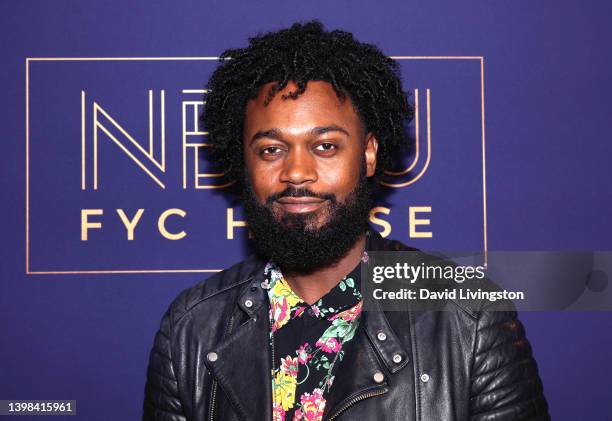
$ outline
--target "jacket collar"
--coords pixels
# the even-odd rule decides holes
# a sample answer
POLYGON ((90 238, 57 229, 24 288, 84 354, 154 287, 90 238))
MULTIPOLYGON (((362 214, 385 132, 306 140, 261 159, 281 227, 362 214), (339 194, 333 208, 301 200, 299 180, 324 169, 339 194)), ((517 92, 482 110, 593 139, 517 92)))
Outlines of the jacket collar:
MULTIPOLYGON (((254 270, 239 295, 236 309, 232 315, 228 334, 215 346, 206 352, 214 352, 218 355, 215 362, 206 361, 207 366, 241 417, 246 420, 272 420, 271 371, 271 352, 269 344, 269 322, 267 292, 262 286, 265 262, 259 259, 254 270)), ((394 374, 407 365, 411 357, 391 327, 383 310, 363 312, 358 332, 354 340, 349 342, 344 358, 337 369, 337 374, 327 400, 324 419, 343 409, 350 402, 361 397, 385 393, 388 389, 388 374, 394 374)), ((373 229, 369 228, 368 234, 367 251, 387 250, 387 242, 373 229)))
POLYGON ((209 370, 213 375, 226 396, 232 403, 240 418, 246 420, 272 420, 271 367, 271 355, 269 341, 269 334, 270 328, 266 295, 266 290, 262 288, 263 276, 263 264, 259 260, 255 270, 239 295, 237 305, 228 323, 228 331, 223 339, 212 348, 206 351, 206 356, 213 352, 216 354, 216 360, 211 362, 208 358, 205 362, 209 370))

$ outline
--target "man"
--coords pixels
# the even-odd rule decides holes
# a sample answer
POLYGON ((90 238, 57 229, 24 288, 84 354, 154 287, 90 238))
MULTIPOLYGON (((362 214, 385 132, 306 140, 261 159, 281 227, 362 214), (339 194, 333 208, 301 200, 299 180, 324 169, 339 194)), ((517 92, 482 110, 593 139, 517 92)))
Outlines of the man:
POLYGON ((359 264, 367 259, 369 250, 413 250, 396 241, 386 240, 367 225, 374 183, 399 149, 408 144, 405 125, 413 117, 401 85, 396 64, 373 46, 356 42, 348 32, 325 32, 319 23, 313 22, 250 39, 248 48, 225 51, 222 64, 211 77, 203 120, 216 161, 240 184, 246 217, 257 254, 181 293, 164 316, 150 357, 144 407, 144 420, 532 420, 549 419, 535 360, 514 311, 489 311, 483 303, 471 306, 451 303, 445 311, 394 312, 362 311, 359 264))

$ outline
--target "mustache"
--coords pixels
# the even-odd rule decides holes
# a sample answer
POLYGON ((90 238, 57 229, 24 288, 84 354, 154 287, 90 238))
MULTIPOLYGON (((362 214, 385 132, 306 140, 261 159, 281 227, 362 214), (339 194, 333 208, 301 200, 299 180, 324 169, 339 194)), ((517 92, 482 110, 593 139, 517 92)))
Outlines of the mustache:
POLYGON ((336 203, 336 198, 335 194, 326 192, 320 193, 316 193, 304 187, 300 188, 295 188, 289 187, 284 190, 278 193, 274 193, 266 199, 266 204, 271 205, 275 201, 281 198, 286 197, 313 197, 318 198, 324 200, 329 200, 332 204, 336 203))

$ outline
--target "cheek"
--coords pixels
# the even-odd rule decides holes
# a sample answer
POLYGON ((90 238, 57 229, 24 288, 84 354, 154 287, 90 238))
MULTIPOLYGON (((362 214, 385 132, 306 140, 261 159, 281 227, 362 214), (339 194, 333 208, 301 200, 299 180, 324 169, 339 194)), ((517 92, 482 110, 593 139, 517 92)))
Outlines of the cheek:
POLYGON ((277 178, 274 173, 270 168, 264 168, 264 166, 256 162, 245 157, 246 171, 246 175, 250 183, 252 191, 260 203, 264 203, 270 195, 278 191, 279 187, 275 182, 277 178))
POLYGON ((273 192, 271 191, 269 186, 262 177, 258 176, 250 178, 251 187, 254 194, 257 199, 261 204, 265 203, 267 199, 273 192))
POLYGON ((343 200, 345 196, 349 194, 357 185, 359 179, 360 169, 360 156, 354 153, 346 159, 338 160, 334 162, 325 162, 320 164, 319 175, 319 179, 321 186, 321 190, 333 192, 337 195, 339 200, 343 200))

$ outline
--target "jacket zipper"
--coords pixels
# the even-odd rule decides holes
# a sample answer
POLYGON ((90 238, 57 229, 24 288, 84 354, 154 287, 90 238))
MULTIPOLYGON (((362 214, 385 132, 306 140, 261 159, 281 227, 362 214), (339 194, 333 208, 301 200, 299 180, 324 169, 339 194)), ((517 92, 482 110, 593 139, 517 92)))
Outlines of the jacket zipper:
POLYGON ((272 365, 271 363, 272 368, 272 372, 274 375, 275 367, 275 355, 274 340, 274 336, 272 333, 271 338, 271 349, 272 365))
MULTIPOLYGON (((216 379, 213 379, 213 382, 211 390, 210 402, 209 417, 209 421, 214 421, 215 411, 216 399, 216 395, 218 384, 216 379)), ((231 331, 232 326, 234 321, 234 317, 232 317, 225 332, 224 337, 226 337, 231 331)))
POLYGON ((381 395, 386 393, 389 389, 385 387, 383 389, 362 394, 355 397, 349 401, 337 410, 331 417, 327 418, 327 421, 331 421, 338 417, 339 415, 353 405, 360 401, 376 396, 381 395))

